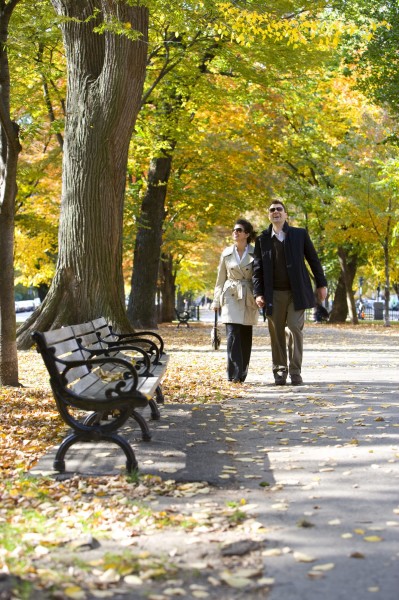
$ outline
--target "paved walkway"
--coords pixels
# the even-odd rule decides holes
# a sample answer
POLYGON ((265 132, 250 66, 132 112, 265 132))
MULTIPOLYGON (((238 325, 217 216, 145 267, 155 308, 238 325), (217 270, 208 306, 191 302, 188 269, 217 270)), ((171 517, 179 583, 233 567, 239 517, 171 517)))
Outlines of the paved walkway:
MULTIPOLYGON (((136 442, 135 447, 141 470, 182 481, 207 481, 217 486, 212 497, 215 501, 230 497, 245 497, 259 528, 262 545, 257 558, 263 580, 270 582, 267 588, 242 591, 233 589, 221 593, 221 588, 215 588, 215 598, 267 598, 271 600, 363 600, 370 597, 380 600, 399 600, 399 330, 345 329, 322 326, 306 328, 304 376, 305 386, 276 388, 263 367, 270 362, 267 348, 255 344, 248 383, 249 396, 216 405, 166 405, 162 409, 162 420, 151 425, 155 435, 150 443, 136 442)), ((125 462, 119 451, 96 447, 96 453, 82 449, 75 457, 67 455, 67 468, 93 473, 118 472, 125 462)), ((210 547, 223 541, 223 535, 181 541, 180 552, 202 543, 202 555, 212 555, 210 547)), ((51 470, 53 452, 40 462, 34 473, 51 470)), ((163 549, 177 544, 177 539, 162 539, 163 549)), ((130 439, 137 437, 137 429, 126 432, 130 439)), ((150 539, 142 543, 151 546, 150 539)))

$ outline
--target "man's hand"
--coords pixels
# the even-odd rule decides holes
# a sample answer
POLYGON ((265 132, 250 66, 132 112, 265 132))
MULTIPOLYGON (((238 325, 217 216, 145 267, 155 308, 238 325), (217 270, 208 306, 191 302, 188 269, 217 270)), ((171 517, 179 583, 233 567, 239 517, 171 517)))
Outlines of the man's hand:
POLYGON ((265 305, 265 301, 263 296, 257 296, 255 300, 257 305, 259 308, 263 308, 265 305))
POLYGON ((322 288, 317 288, 317 295, 320 302, 322 302, 326 299, 327 295, 328 289, 327 287, 320 287, 322 288))

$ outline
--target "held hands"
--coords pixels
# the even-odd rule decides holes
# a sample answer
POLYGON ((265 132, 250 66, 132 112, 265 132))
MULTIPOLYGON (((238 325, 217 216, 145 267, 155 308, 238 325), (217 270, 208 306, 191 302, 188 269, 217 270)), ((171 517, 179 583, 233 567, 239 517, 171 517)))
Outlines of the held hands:
POLYGON ((259 308, 263 308, 265 305, 264 297, 262 296, 257 296, 255 300, 256 303, 259 308))
MULTIPOLYGON (((317 288, 317 295, 320 302, 322 302, 326 299, 328 290, 327 287, 317 288)), ((265 305, 265 301, 263 296, 257 296, 255 302, 256 300, 256 303, 259 308, 263 308, 265 305)))

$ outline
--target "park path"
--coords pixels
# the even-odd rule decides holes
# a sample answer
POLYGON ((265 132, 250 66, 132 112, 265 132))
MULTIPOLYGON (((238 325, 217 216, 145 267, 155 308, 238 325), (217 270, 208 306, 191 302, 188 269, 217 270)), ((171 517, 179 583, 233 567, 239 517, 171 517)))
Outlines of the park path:
MULTIPOLYGON (((186 405, 166 404, 162 409, 162 420, 151 425, 155 435, 149 444, 139 442, 135 445, 141 471, 182 482, 207 482, 212 485, 207 496, 181 499, 156 498, 157 509, 173 504, 190 511, 213 510, 228 500, 241 503, 250 518, 247 525, 235 533, 205 529, 191 534, 161 532, 156 536, 144 536, 137 541, 141 549, 161 549, 171 555, 181 568, 176 585, 153 583, 154 598, 166 598, 184 593, 187 598, 201 597, 229 599, 242 598, 277 600, 363 600, 369 597, 381 600, 399 600, 399 330, 379 328, 339 328, 321 325, 305 328, 304 386, 279 388, 271 384, 269 349, 264 327, 256 334, 250 373, 243 396, 215 404, 186 405), (196 574, 196 587, 190 586, 190 565, 202 570, 202 577, 196 574), (220 553, 225 543, 238 544, 237 553, 220 553), (231 577, 237 575, 236 581, 226 580, 226 568, 231 577)), ((117 450, 101 457, 101 448, 94 461, 91 452, 68 459, 69 468, 97 474, 118 472, 123 462, 117 450)), ((32 472, 50 472, 53 455, 51 451, 32 472)), ((144 598, 148 590, 135 591, 131 598, 144 598)), ((213 354, 203 350, 203 361, 210 361, 213 354)), ((134 439, 138 431, 125 432, 134 439)), ((179 350, 171 354, 177 359, 179 350)))

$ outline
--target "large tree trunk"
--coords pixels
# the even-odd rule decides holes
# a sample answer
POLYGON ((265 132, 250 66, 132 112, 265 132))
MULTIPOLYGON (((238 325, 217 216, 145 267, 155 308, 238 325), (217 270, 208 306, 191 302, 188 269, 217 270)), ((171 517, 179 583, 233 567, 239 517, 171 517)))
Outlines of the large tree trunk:
POLYGON ((341 270, 339 277, 333 300, 333 306, 330 314, 329 321, 331 323, 345 323, 348 315, 348 306, 346 296, 346 290, 343 272, 341 270))
MULTIPOLYGON (((338 247, 338 255, 341 268, 341 274, 340 279, 341 285, 339 290, 341 294, 341 300, 342 298, 342 288, 344 289, 347 308, 345 319, 349 311, 349 318, 353 324, 358 324, 358 320, 353 291, 353 282, 356 274, 357 264, 357 254, 350 254, 344 247, 338 247)), ((330 322, 344 322, 337 319, 339 306, 338 306, 335 312, 334 310, 337 296, 337 292, 334 299, 334 304, 332 313, 330 316, 330 322)), ((342 308, 341 311, 343 313, 342 308)))
POLYGON ((33 329, 43 330, 95 318, 102 315, 117 328, 126 330, 129 326, 125 308, 122 269, 122 225, 128 148, 141 100, 146 64, 148 22, 148 9, 116 0, 51 0, 56 12, 67 19, 62 25, 68 68, 67 114, 64 141, 63 184, 59 236, 59 253, 55 277, 43 304, 18 331, 18 343, 23 349, 30 346, 30 334, 33 329), (106 25, 117 19, 125 26, 126 34, 108 32, 106 25), (135 31, 140 33, 138 40, 133 41, 127 36, 135 31), (105 31, 101 34, 95 32, 94 28, 105 23, 105 31), (91 19, 95 10, 99 10, 95 20, 91 19))
POLYGON ((358 320, 353 291, 353 283, 356 272, 357 264, 357 256, 355 255, 350 256, 346 249, 339 247, 338 250, 338 255, 344 279, 346 291, 346 295, 348 307, 349 317, 353 324, 358 324, 358 320))
POLYGON ((173 264, 173 256, 168 252, 167 254, 162 254, 160 272, 162 300, 162 322, 172 322, 175 318, 175 303, 176 285, 175 287, 176 273, 173 264))
POLYGON ((160 261, 162 238, 162 228, 165 216, 165 201, 172 160, 170 155, 151 160, 148 176, 148 186, 142 204, 138 230, 135 243, 133 273, 131 283, 131 290, 128 308, 128 317, 133 326, 139 328, 156 328, 158 321, 155 301, 160 261))
POLYGON ((7 49, 8 31, 9 21, 13 11, 19 0, 8 2, 1 0, 0 5, 0 266, 0 385, 18 386, 18 364, 16 340, 16 323, 14 289, 14 228, 15 200, 17 192, 16 180, 18 157, 21 149, 19 141, 18 128, 15 123, 11 121, 10 112, 10 78, 7 49))

